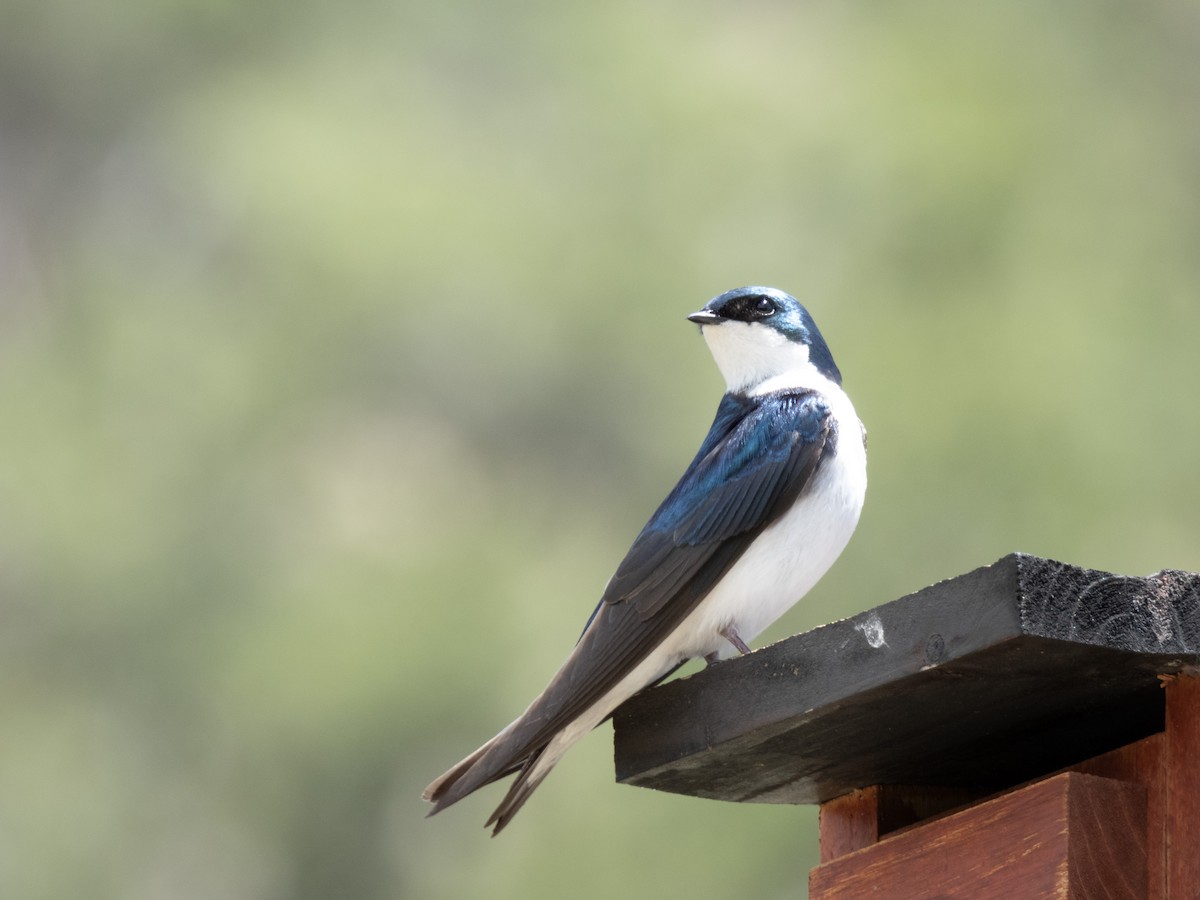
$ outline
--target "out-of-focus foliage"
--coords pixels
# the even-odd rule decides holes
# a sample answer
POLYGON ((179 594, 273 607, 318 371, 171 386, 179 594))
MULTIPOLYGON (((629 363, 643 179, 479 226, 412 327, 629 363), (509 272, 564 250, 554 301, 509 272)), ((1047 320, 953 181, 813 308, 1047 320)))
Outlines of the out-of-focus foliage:
POLYGON ((1189 4, 633 3, 42 3, 10 2, 0 38, 0 895, 7 897, 260 898, 796 896, 815 857, 815 817, 810 809, 721 805, 614 786, 605 730, 575 749, 504 836, 491 842, 480 827, 499 789, 425 822, 422 785, 521 711, 566 653, 616 561, 700 441, 722 384, 686 313, 732 285, 768 282, 800 295, 823 328, 871 434, 871 492, 857 538, 828 578, 767 640, 862 609, 1019 549, 1122 572, 1200 567, 1200 418, 1193 395, 1200 380, 1200 18, 1189 4))

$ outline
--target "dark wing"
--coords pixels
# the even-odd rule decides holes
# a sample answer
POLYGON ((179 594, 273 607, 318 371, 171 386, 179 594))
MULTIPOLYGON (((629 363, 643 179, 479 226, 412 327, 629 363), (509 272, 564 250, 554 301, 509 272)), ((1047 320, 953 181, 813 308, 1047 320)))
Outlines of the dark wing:
MULTIPOLYGON (((609 583, 600 604, 633 604, 643 621, 655 616, 730 543, 735 543, 740 551, 763 529, 789 508, 808 482, 827 448, 832 423, 827 405, 818 393, 808 392, 779 392, 752 399, 725 395, 708 438, 682 478, 641 532, 609 583)), ((728 567, 727 563, 713 579, 705 581, 702 596, 728 567)))
POLYGON ((683 476, 640 533, 614 575, 573 652, 546 689, 508 733, 476 761, 442 806, 516 769, 548 743, 554 735, 605 694, 664 640, 720 579, 762 530, 776 520, 802 494, 826 453, 836 451, 836 425, 822 396, 814 391, 780 391, 758 397, 724 396, 704 444, 683 476))
POLYGON ((613 576, 574 653, 561 674, 572 668, 580 671, 571 681, 579 688, 560 713, 567 721, 608 690, 667 636, 708 593, 760 532, 783 514, 804 491, 825 454, 836 448, 836 427, 824 399, 813 391, 781 391, 754 398, 725 395, 703 446, 679 482, 644 527, 613 576))

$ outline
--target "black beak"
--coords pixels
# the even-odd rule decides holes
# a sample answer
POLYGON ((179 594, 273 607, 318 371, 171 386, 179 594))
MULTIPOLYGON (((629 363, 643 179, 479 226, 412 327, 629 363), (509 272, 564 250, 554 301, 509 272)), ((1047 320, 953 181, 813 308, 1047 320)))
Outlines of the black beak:
POLYGON ((714 324, 721 321, 722 317, 708 309, 702 309, 687 316, 688 320, 702 326, 714 324))

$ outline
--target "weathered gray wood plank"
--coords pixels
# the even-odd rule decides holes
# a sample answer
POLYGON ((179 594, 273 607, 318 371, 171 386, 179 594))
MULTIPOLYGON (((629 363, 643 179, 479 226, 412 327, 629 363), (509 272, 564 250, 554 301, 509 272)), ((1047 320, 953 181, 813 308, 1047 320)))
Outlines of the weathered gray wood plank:
POLYGON ((911 784, 1003 788, 1162 730, 1164 706, 1156 675, 1200 664, 1200 575, 1170 571, 1146 578, 1120 576, 1015 553, 993 564, 839 622, 822 627, 639 694, 619 709, 614 717, 617 779, 624 783, 724 800, 796 803, 820 802, 870 784, 911 784))

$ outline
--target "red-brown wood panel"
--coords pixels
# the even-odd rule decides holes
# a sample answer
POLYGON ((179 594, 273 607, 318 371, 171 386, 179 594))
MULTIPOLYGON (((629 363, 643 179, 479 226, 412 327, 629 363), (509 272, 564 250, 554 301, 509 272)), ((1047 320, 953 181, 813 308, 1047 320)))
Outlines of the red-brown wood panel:
POLYGON ((816 900, 878 897, 1002 900, 1020 897, 1122 900, 1146 897, 1146 792, 1142 786, 1078 773, 1064 773, 958 812, 888 836, 869 846, 819 865, 810 873, 810 896, 816 900))
POLYGON ((1147 831, 1147 900, 1163 900, 1167 897, 1166 876, 1166 823, 1167 796, 1165 771, 1166 734, 1160 733, 1073 766, 1070 770, 1113 779, 1140 784, 1146 789, 1147 831))
POLYGON ((871 786, 842 796, 821 804, 819 816, 820 846, 820 860, 822 864, 850 853, 875 844, 879 838, 879 786, 871 786))
POLYGON ((1166 768, 1167 897, 1171 900, 1195 900, 1200 897, 1200 675, 1192 673, 1179 676, 1166 683, 1166 768))

